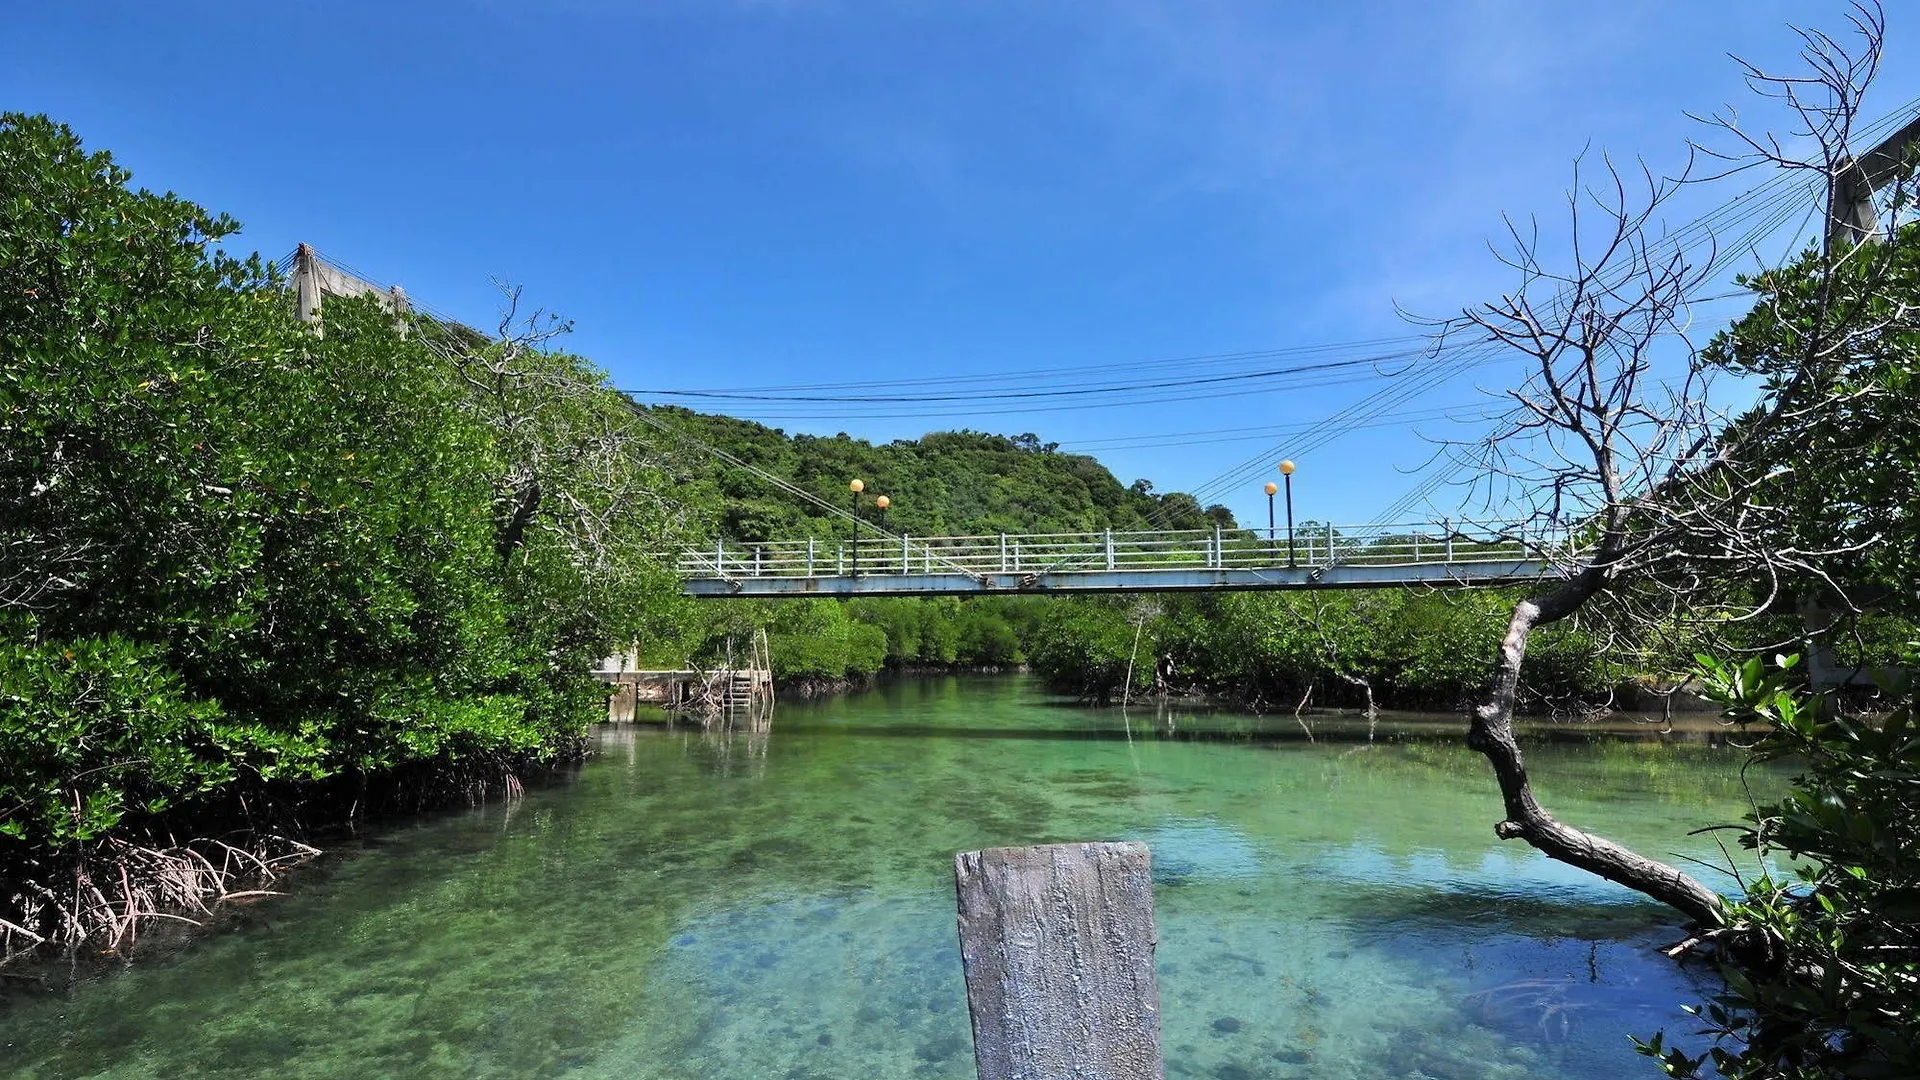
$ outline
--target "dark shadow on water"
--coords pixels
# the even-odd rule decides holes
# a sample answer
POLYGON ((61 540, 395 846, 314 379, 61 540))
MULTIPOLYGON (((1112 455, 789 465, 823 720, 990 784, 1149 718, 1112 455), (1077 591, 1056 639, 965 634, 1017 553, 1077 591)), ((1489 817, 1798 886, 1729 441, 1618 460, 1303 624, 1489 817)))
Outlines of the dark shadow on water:
POLYGON ((1341 905, 1379 923, 1381 933, 1396 934, 1408 929, 1433 928, 1481 928, 1593 940, 1676 941, 1684 936, 1678 915, 1658 903, 1623 894, 1619 902, 1595 902, 1588 891, 1558 893, 1535 886, 1525 889, 1507 889, 1469 882, 1450 882, 1430 886, 1401 883, 1341 881, 1341 905), (1377 917, 1380 912, 1392 912, 1391 919, 1380 923, 1377 917))

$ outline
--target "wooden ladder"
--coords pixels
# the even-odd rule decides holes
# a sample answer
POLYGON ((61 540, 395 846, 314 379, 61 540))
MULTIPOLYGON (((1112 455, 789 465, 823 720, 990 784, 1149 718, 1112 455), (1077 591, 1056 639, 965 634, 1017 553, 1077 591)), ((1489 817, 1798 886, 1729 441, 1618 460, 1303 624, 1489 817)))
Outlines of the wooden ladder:
POLYGON ((772 698, 772 681, 769 643, 765 629, 756 629, 753 635, 748 666, 743 669, 730 669, 722 699, 722 708, 727 711, 740 710, 752 711, 763 699, 770 705, 772 698))
POLYGON ((755 685, 756 681, 752 672, 735 670, 729 677, 727 687, 723 695, 722 707, 728 710, 743 710, 751 707, 754 701, 755 685))

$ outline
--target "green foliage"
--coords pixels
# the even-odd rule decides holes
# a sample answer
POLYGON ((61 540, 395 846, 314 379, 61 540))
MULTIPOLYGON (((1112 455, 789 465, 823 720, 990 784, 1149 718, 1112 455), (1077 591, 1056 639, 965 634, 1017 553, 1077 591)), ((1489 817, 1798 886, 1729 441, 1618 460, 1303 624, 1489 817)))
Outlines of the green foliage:
POLYGON ((54 845, 97 837, 127 814, 150 813, 230 786, 304 780, 475 756, 544 757, 570 748, 605 698, 588 674, 597 657, 676 611, 671 577, 643 554, 662 537, 662 512, 634 492, 662 485, 621 398, 576 357, 522 349, 514 358, 524 376, 479 390, 471 366, 483 344, 459 353, 421 322, 406 332, 372 301, 328 300, 324 336, 295 320, 287 292, 257 257, 239 261, 215 246, 238 226, 179 198, 132 188, 127 173, 45 118, 0 115, 0 610, 32 613, 1 621, 0 830, 14 842, 54 845), (509 542, 502 511, 533 476, 543 497, 509 542))
POLYGON ((1035 669, 1057 683, 1076 688, 1082 695, 1102 699, 1120 696, 1131 669, 1134 692, 1153 687, 1158 645, 1154 629, 1163 619, 1154 601, 1104 598, 1055 600, 1038 621, 1027 649, 1035 669))
MULTIPOLYGON (((834 507, 849 505, 848 480, 864 479, 868 498, 885 493, 892 501, 886 524, 890 530, 920 536, 1087 532, 1104 530, 1234 528, 1231 514, 1222 506, 1203 507, 1186 492, 1155 493, 1147 480, 1125 486, 1092 457, 1063 453, 1032 435, 1010 437, 969 431, 939 432, 878 446, 848 437, 791 436, 751 421, 656 407, 654 417, 739 459, 794 482, 834 507)), ((1025 663, 1041 608, 1020 598, 983 597, 966 599, 862 598, 849 603, 853 622, 878 628, 885 634, 884 666, 1001 666, 1025 663)), ((705 458, 689 463, 694 476, 680 493, 714 520, 729 544, 812 539, 821 544, 822 559, 837 559, 850 538, 846 520, 777 489, 745 469, 705 458)), ((837 645, 781 639, 809 622, 784 619, 775 607, 729 601, 703 604, 683 640, 667 648, 705 663, 719 659, 729 638, 742 640, 755 624, 769 630, 776 676, 814 676, 837 667, 837 645)), ((884 665, 852 659, 831 677, 873 674, 884 665)))
POLYGON ((1025 663, 1025 630, 1049 602, 1015 597, 939 598, 863 597, 844 602, 821 598, 769 601, 701 602, 692 609, 682 635, 676 640, 655 639, 642 650, 667 662, 716 666, 727 661, 730 648, 737 660, 755 629, 767 630, 775 678, 862 678, 888 668, 1003 667, 1025 663))
POLYGON ((945 598, 923 599, 891 597, 858 598, 847 605, 851 620, 882 630, 887 642, 883 661, 890 667, 940 667, 947 666, 990 667, 1007 666, 1025 661, 1016 624, 1022 608, 1031 608, 1032 601, 1021 598, 945 598))
POLYGON ((807 599, 773 604, 767 626, 774 670, 781 675, 832 679, 869 674, 880 669, 887 657, 888 641, 886 630, 851 618, 845 604, 828 599, 807 599))
MULTIPOLYGON (((1487 644, 1502 634, 1514 597, 1500 592, 1415 593, 1385 590, 1330 593, 1232 593, 1163 598, 1153 601, 1055 600, 1029 649, 1035 669, 1060 684, 1098 698, 1117 695, 1132 651, 1134 621, 1145 618, 1134 678, 1138 686, 1150 686, 1159 672, 1180 686, 1226 693, 1247 700, 1296 700, 1317 684, 1316 700, 1359 704, 1360 693, 1347 677, 1367 679, 1379 702, 1414 707, 1452 707, 1485 687, 1487 644)), ((1537 634, 1529 658, 1527 689, 1543 699, 1594 697, 1606 689, 1604 669, 1594 643, 1575 629, 1556 625, 1537 634)))
MULTIPOLYGON (((1234 525, 1224 506, 1203 508, 1187 493, 1156 494, 1144 479, 1126 487, 1094 458, 1060 452, 1030 435, 1011 437, 968 431, 940 432, 878 446, 846 436, 789 435, 751 421, 659 406, 651 411, 660 420, 735 457, 791 481, 834 507, 849 505, 848 480, 864 479, 868 496, 888 494, 893 504, 887 519, 888 529, 920 536, 1099 531, 1103 529, 1201 529, 1234 525)), ((750 471, 715 460, 693 462, 694 479, 683 491, 687 500, 716 509, 722 536, 743 543, 808 539, 835 546, 848 540, 847 521, 771 487, 750 471)))
POLYGON ((232 780, 236 762, 266 750, 256 739, 260 732, 226 722, 217 704, 191 698, 178 677, 158 662, 157 650, 115 637, 55 646, 27 644, 28 628, 11 625, 6 640, 0 640, 0 708, 9 719, 0 726, 0 800, 0 835, 60 843, 91 839, 114 827, 129 809, 150 812, 232 780))
MULTIPOLYGON (((1911 617, 1920 616, 1920 543, 1920 436, 1920 315, 1911 300, 1920 290, 1920 233, 1911 224, 1890 242, 1870 245, 1827 270, 1814 250, 1787 266, 1744 280, 1756 295, 1752 311, 1715 339, 1705 356, 1708 363, 1761 380, 1763 404, 1781 403, 1783 419, 1762 431, 1755 428, 1759 407, 1730 430, 1743 441, 1742 463, 1771 476, 1763 502, 1780 507, 1791 535, 1780 538, 1803 552, 1821 552, 1820 569, 1859 601, 1911 617)), ((1790 583, 1805 589, 1825 590, 1823 581, 1790 583)))
POLYGON ((1026 659, 1023 638, 1029 634, 1043 601, 1013 600, 1009 601, 975 600, 960 605, 953 621, 953 650, 956 661, 967 666, 1001 667, 1023 663, 1026 659))
POLYGON ((1758 735, 1755 759, 1796 761, 1804 767, 1784 799, 1756 807, 1738 832, 1741 845, 1781 860, 1790 870, 1746 882, 1745 896, 1729 904, 1721 930, 1726 991, 1695 1011, 1717 1044, 1698 1057, 1667 1045, 1660 1034, 1640 1046, 1674 1077, 1698 1077, 1707 1064, 1733 1080, 1920 1076, 1920 733, 1912 687, 1896 691, 1891 711, 1874 720, 1849 715, 1794 688, 1795 657, 1779 657, 1771 668, 1757 657, 1733 666, 1702 656, 1700 660, 1709 695, 1726 705, 1728 718, 1758 735))

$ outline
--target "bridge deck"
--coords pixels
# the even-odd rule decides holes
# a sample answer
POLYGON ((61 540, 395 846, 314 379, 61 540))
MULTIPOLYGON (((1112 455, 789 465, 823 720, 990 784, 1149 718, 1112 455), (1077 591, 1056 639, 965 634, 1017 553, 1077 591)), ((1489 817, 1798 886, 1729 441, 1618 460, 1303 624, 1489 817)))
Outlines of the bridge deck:
POLYGON ((927 595, 1363 588, 1410 586, 1471 587, 1537 580, 1564 574, 1565 538, 1512 528, 1425 523, 1405 526, 1332 527, 1318 524, 1296 531, 1291 542, 1283 535, 1268 537, 1249 530, 976 536, 920 538, 888 534, 853 542, 790 541, 729 546, 722 540, 709 549, 677 556, 686 594, 699 597, 784 597, 826 595, 927 595))

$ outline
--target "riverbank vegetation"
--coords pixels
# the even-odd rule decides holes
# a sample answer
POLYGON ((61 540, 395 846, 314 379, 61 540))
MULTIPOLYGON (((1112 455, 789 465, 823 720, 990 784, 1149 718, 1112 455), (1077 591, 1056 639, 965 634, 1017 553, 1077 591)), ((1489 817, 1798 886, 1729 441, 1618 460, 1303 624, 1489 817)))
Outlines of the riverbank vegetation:
POLYGON ((714 665, 758 626, 771 630, 774 664, 783 677, 832 683, 892 668, 1020 666, 1040 611, 1020 599, 696 604, 681 597, 661 554, 718 531, 736 541, 842 536, 843 520, 771 487, 737 462, 756 462, 830 499, 856 474, 895 494, 899 529, 984 532, 1232 525, 1224 509, 1119 481, 1095 461, 1024 436, 945 432, 877 447, 856 439, 795 437, 742 421, 633 406, 584 361, 555 348, 563 323, 517 316, 518 294, 490 334, 390 310, 372 299, 326 298, 324 330, 300 317, 291 291, 263 260, 226 249, 239 225, 177 196, 140 190, 112 159, 48 119, 8 113, 0 122, 0 577, 0 937, 6 951, 43 942, 120 947, 147 914, 200 913, 247 875, 309 851, 301 837, 386 803, 416 806, 518 783, 517 777, 578 753, 586 725, 604 716, 605 688, 589 674, 600 658, 642 641, 644 657, 714 665))
POLYGON ((303 830, 363 810, 376 793, 409 803, 448 786, 470 791, 578 752, 586 722, 605 714, 593 662, 670 606, 675 583, 646 554, 675 538, 676 514, 645 494, 665 488, 663 465, 632 432, 632 415, 589 366, 511 328, 497 340, 401 323, 373 301, 328 301, 324 335, 297 319, 287 290, 258 257, 237 258, 221 246, 238 225, 176 196, 136 189, 114 160, 43 117, 0 116, 0 695, 0 937, 8 950, 42 941, 120 947, 148 911, 197 914, 263 861, 293 853, 303 830))
MULTIPOLYGON (((1365 707, 1369 690, 1382 706, 1452 708, 1466 699, 1485 678, 1480 644, 1504 621, 1499 594, 1379 592, 1285 596, 1272 594, 1046 599, 1023 597, 812 599, 707 603, 683 610, 667 635, 641 642, 642 666, 717 665, 758 627, 769 631, 776 677, 784 683, 865 679, 888 670, 1031 668, 1064 691, 1100 701, 1151 693, 1204 694, 1256 709, 1296 708, 1305 696, 1320 704, 1365 707)), ((1093 458, 1064 452, 1036 437, 946 432, 879 445, 847 437, 792 436, 750 421, 657 408, 651 415, 689 446, 684 497, 718 522, 729 546, 811 539, 829 561, 850 546, 849 522, 839 514, 851 477, 889 498, 888 529, 909 535, 978 535, 1180 529, 1239 529, 1225 506, 1203 506, 1184 492, 1156 492, 1146 480, 1126 485, 1093 458), (792 481, 817 502, 776 490, 756 468, 792 481)), ((1615 672, 1591 639, 1573 630, 1554 634, 1529 677, 1530 703, 1544 709, 1606 703, 1615 672)))
MULTIPOLYGON (((1623 680, 1677 680, 1700 652, 1784 654, 1826 622, 1824 648, 1861 667, 1888 666, 1920 633, 1920 410, 1915 409, 1920 247, 1904 183, 1883 200, 1885 237, 1859 246, 1836 234, 1789 266, 1750 278, 1754 311, 1702 350, 1685 343, 1689 306, 1715 267, 1693 265, 1653 228, 1674 187, 1649 176, 1639 196, 1616 171, 1575 198, 1598 203, 1598 257, 1562 270, 1530 239, 1509 254, 1519 288, 1445 326, 1515 347, 1533 364, 1512 424, 1489 438, 1480 464, 1549 534, 1571 525, 1586 544, 1564 579, 1543 590, 1140 597, 686 601, 662 556, 693 540, 842 542, 849 479, 891 499, 890 530, 918 535, 1238 528, 1227 509, 1133 482, 1035 437, 949 432, 880 445, 629 403, 586 362, 555 347, 562 324, 509 313, 488 335, 388 310, 373 299, 328 299, 324 330, 305 320, 268 264, 224 249, 238 225, 180 198, 136 189, 112 159, 45 118, 0 115, 0 829, 0 952, 46 944, 122 949, 149 917, 200 917, 257 876, 311 853, 310 834, 387 804, 417 806, 518 786, 520 776, 580 754, 585 727, 606 714, 595 661, 638 642, 642 667, 712 666, 766 628, 778 677, 834 684, 891 669, 1028 666, 1061 687, 1102 702, 1149 692, 1216 694, 1256 708, 1473 705, 1467 740, 1491 762, 1505 810, 1494 831, 1668 904, 1698 925, 1690 950, 1713 948, 1731 991, 1705 1014, 1729 1044, 1711 1064, 1728 1077, 1904 1075, 1916 1057, 1913 821, 1920 810, 1911 691, 1891 686, 1863 717, 1796 684, 1807 665, 1707 662, 1706 677, 1766 756, 1807 762, 1792 795, 1756 810, 1741 836, 1750 847, 1796 858, 1794 879, 1763 878, 1728 900, 1687 875, 1554 819, 1536 799, 1513 723, 1516 712, 1605 702, 1623 680), (1700 380, 1715 373, 1750 379, 1758 402, 1732 419, 1715 412, 1700 380)), ((1802 115, 1821 154, 1796 163, 1753 141, 1764 165, 1821 170, 1838 191, 1855 156, 1848 127, 1879 54, 1877 14, 1865 14, 1866 58, 1809 37, 1832 106, 1802 115)), ((1704 1059, 1649 1044, 1673 1075, 1697 1075, 1704 1059)))
POLYGON ((1920 232, 1905 181, 1894 184, 1886 235, 1857 249, 1834 242, 1749 281, 1760 302, 1708 351, 1714 363, 1766 380, 1766 395, 1729 436, 1764 499, 1785 511, 1765 535, 1770 546, 1803 556, 1778 585, 1820 623, 1838 616, 1855 632, 1829 635, 1868 653, 1879 694, 1867 707, 1807 686, 1800 656, 1758 654, 1733 662, 1701 657, 1703 677, 1728 718, 1751 742, 1755 761, 1790 761, 1801 770, 1784 799, 1758 804, 1731 833, 1741 846, 1773 860, 1674 954, 1711 954, 1725 979, 1725 989, 1695 1011, 1714 1044, 1702 1054, 1656 1036, 1641 1046, 1673 1077, 1717 1075, 1735 1080, 1920 1075, 1920 650, 1920 410, 1920 317, 1920 232), (1889 642, 1905 636, 1905 655, 1888 665, 1889 642), (1792 406, 1784 419, 1772 419, 1781 401, 1792 406))
MULTIPOLYGON (((1305 704, 1346 707, 1455 708, 1484 684, 1485 661, 1479 646, 1503 620, 1512 598, 1498 591, 1423 592, 1381 591, 1331 593, 1225 593, 1196 596, 1090 600, 1050 605, 1035 628, 1032 656, 1035 669, 1091 698, 1118 698, 1131 673, 1131 695, 1163 691, 1209 694, 1262 710, 1294 710, 1305 704)), ((1592 639, 1572 630, 1546 637, 1529 674, 1529 692, 1542 712, 1604 701, 1609 689, 1605 659, 1592 639)))

